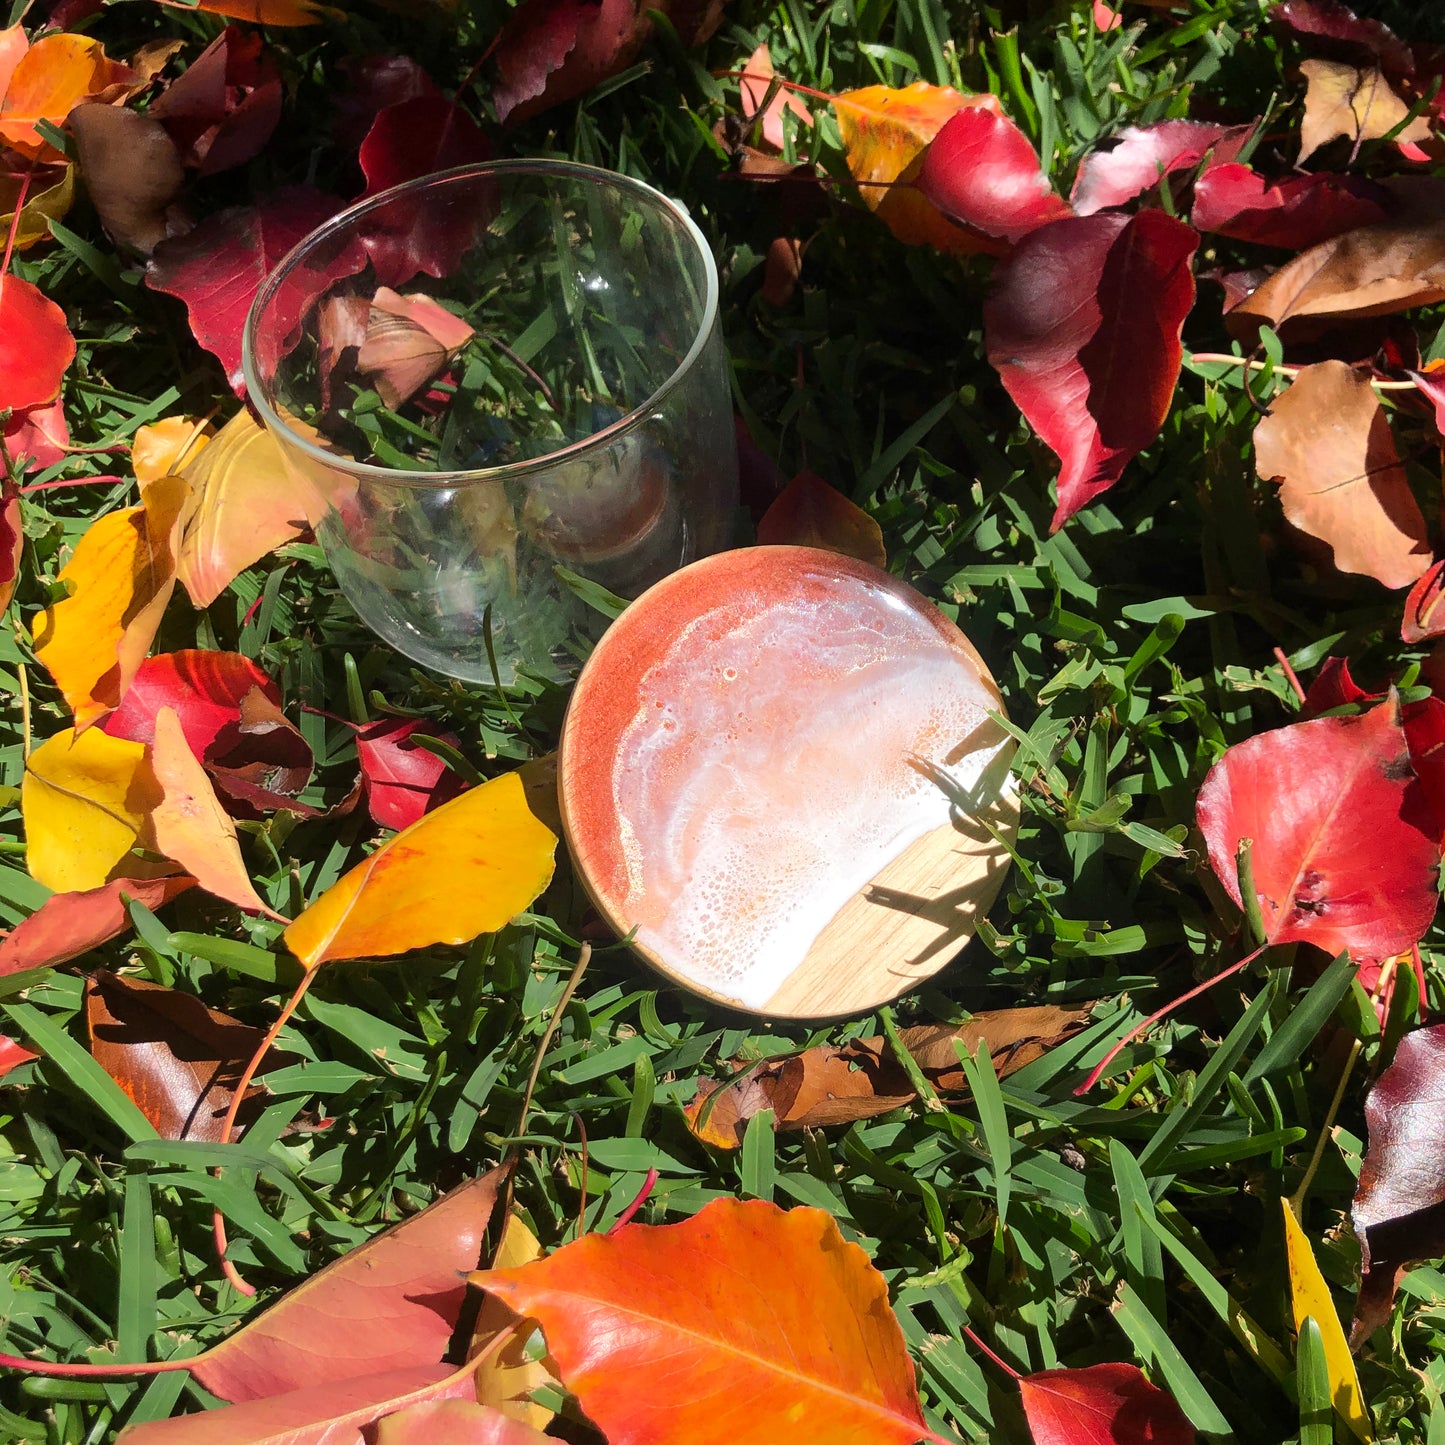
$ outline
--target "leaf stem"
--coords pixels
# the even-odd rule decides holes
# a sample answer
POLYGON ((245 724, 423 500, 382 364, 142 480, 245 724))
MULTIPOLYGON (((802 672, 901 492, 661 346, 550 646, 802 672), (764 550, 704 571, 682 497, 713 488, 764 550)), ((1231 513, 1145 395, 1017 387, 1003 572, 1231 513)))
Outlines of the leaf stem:
POLYGON ((1286 678, 1296 695, 1299 702, 1303 704, 1306 700, 1306 694, 1299 679, 1282 648, 1274 647, 1273 652, 1286 678))
POLYGON ((960 1326, 967 1338, 998 1368, 1015 1381, 1021 1380, 1022 1376, 1020 1372, 991 1348, 966 1322, 960 1326))
POLYGON ((650 1196, 659 1177, 659 1171, 653 1167, 648 1169, 643 1185, 635 1199, 624 1209, 607 1233, 609 1237, 613 1236, 632 1220, 650 1196))

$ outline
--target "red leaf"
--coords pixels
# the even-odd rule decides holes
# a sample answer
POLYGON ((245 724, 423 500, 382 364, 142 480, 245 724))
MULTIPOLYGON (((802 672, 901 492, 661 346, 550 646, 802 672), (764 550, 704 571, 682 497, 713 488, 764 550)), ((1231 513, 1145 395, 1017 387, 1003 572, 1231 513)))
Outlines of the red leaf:
POLYGON ((358 158, 367 182, 365 196, 441 170, 487 160, 492 156, 491 144, 473 119, 462 108, 438 95, 424 95, 399 102, 380 110, 359 149, 358 158))
POLYGON ((1332 656, 1325 659, 1310 686, 1302 703, 1299 721, 1307 720, 1334 709, 1363 702, 1375 702, 1383 698, 1385 693, 1369 693, 1359 687, 1351 676, 1347 659, 1332 656))
POLYGON ((916 183, 923 195, 953 220, 985 235, 1015 240, 1049 222, 1071 214, 1069 205, 1054 193, 1026 136, 1010 119, 985 107, 965 107, 952 116, 928 145, 916 183))
POLYGON ((40 1056, 7 1037, 0 1036, 0 1078, 2 1078, 15 1068, 40 1056))
POLYGON ((141 665, 117 709, 100 725, 109 735, 150 745, 154 741, 156 713, 163 707, 172 708, 177 714, 188 744, 197 758, 202 760, 223 729, 239 726, 242 702, 252 689, 258 689, 275 705, 281 704, 280 688, 253 663, 239 654, 190 649, 148 658, 141 665))
POLYGON ((0 612, 9 606, 18 576, 23 550, 23 525, 18 487, 7 478, 0 481, 0 612))
POLYGON ((524 0, 501 31, 494 48, 500 76, 493 92, 498 118, 504 123, 519 121, 588 91, 599 82, 630 64, 650 32, 650 23, 633 0, 524 0))
POLYGON ((1437 820, 1445 823, 1445 701, 1435 695, 1407 705, 1402 711, 1403 725, 1410 753, 1410 760, 1437 820))
POLYGON ((1195 184, 1191 221, 1195 228, 1244 241, 1301 251, 1357 228, 1383 221, 1387 215, 1385 192, 1367 181, 1353 177, 1319 173, 1296 175, 1273 181, 1238 163, 1210 166, 1195 184))
POLYGON ((1328 42, 1322 48, 1343 58, 1378 60, 1383 68, 1402 74, 1413 73, 1414 64, 1410 49, 1383 23, 1372 19, 1361 19, 1338 0, 1285 0, 1268 13, 1272 22, 1297 38, 1328 42))
POLYGON ((386 719, 358 728, 356 735, 358 756, 372 818, 383 827, 403 829, 440 804, 461 793, 464 781, 437 756, 412 741, 417 735, 433 737, 455 746, 461 741, 455 735, 418 720, 386 719))
POLYGON ((1230 748, 1210 772, 1198 797, 1197 816, 1214 872, 1236 903, 1242 902, 1235 858, 1241 838, 1252 838, 1255 887, 1270 943, 1309 942, 1332 954, 1347 949, 1358 962, 1398 954, 1419 941, 1436 912, 1440 824, 1413 767, 1397 706, 1391 701, 1359 717, 1308 720, 1265 733, 1230 748))
POLYGON ((263 149, 281 119, 282 87, 279 69, 269 55, 263 53, 262 37, 229 24, 198 59, 149 106, 146 114, 162 123, 186 164, 206 177, 250 160, 263 149))
POLYGON ((1053 530, 1117 481, 1128 461, 1157 437, 1169 407, 1182 358, 1180 331, 1195 294, 1189 264, 1199 240, 1192 228, 1152 208, 1129 218, 1116 214, 1061 219, 1025 236, 995 272, 995 288, 983 310, 989 359, 1029 422, 1062 462, 1053 530))
POLYGON ((243 696, 237 716, 227 721, 209 744, 202 759, 223 801, 228 800, 228 810, 236 817, 253 818, 265 811, 286 807, 315 817, 316 811, 291 801, 309 782, 314 763, 312 751, 299 731, 281 712, 270 690, 256 687, 243 696))
POLYGON ((63 376, 75 355, 75 343, 61 308, 42 294, 35 285, 12 274, 0 276, 0 410, 18 411, 47 404, 57 397, 63 376))
POLYGON ((1078 1369, 1045 1370, 1020 1380, 1022 1403, 1035 1445, 1194 1445, 1195 1431, 1172 1396, 1149 1383, 1137 1367, 1122 1363, 1105 1363, 1078 1369))
POLYGON ((1445 596, 1445 559, 1433 564, 1412 587, 1405 602, 1401 632, 1401 640, 1408 644, 1415 644, 1436 636, 1445 635, 1445 614, 1439 607, 1445 596))
POLYGON ((1148 125, 1126 127, 1115 137, 1087 155, 1080 166, 1071 197, 1075 213, 1085 216, 1122 205, 1158 184, 1163 176, 1180 169, 1193 169, 1229 131, 1228 127, 1185 120, 1169 120, 1148 125))
POLYGON ((356 151, 379 112, 387 107, 421 96, 439 96, 440 92, 425 69, 413 59, 404 55, 377 54, 360 57, 345 57, 336 62, 335 69, 345 78, 346 88, 334 103, 333 128, 338 142, 346 151, 356 151))
POLYGON ((143 879, 119 878, 89 891, 53 894, 35 913, 18 924, 0 943, 0 976, 31 969, 59 964, 80 956, 131 927, 131 918, 122 895, 154 910, 194 885, 195 879, 184 876, 143 879))
MULTIPOLYGON (((287 251, 341 207, 341 201, 308 187, 298 186, 272 192, 260 206, 234 208, 212 215, 187 235, 161 242, 147 266, 146 282, 154 289, 180 298, 186 305, 193 334, 198 343, 220 359, 237 394, 245 392, 241 368, 241 340, 247 313, 263 280, 287 251)), ((301 320, 303 306, 313 298, 298 294, 295 315, 271 328, 283 334, 301 320)))
MULTIPOLYGON (((16 412, 3 427, 4 444, 12 460, 28 457, 27 471, 51 466, 64 458, 70 439, 62 402, 58 397, 54 402, 16 412)), ((0 549, 5 544, 0 539, 0 549)))

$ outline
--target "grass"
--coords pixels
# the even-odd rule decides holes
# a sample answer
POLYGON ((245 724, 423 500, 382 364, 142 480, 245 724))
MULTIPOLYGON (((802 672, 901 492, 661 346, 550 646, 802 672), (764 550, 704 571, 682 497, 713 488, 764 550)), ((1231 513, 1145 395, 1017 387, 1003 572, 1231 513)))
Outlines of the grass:
MULTIPOLYGON (((1019 1370, 1129 1359, 1173 1392, 1200 1431, 1263 1445, 1320 1440, 1316 1351, 1297 1386, 1276 1200, 1299 1188, 1352 1042, 1364 1049, 1312 1183, 1302 1221, 1346 1311, 1360 1264, 1347 1213, 1363 1142, 1363 1089, 1389 1045, 1352 977, 1283 948, 1129 1047, 1088 1097, 1070 1092, 1126 1025, 1241 955, 1240 930, 1202 869, 1193 803, 1205 771, 1230 743, 1289 720, 1295 707, 1275 647, 1302 673, 1333 652, 1371 683, 1419 659, 1395 643, 1399 601, 1365 580, 1326 586, 1290 550, 1250 460, 1255 409, 1234 376, 1187 369, 1163 436, 1104 500, 1049 537, 1051 457, 1029 434, 984 359, 979 314, 987 267, 901 246, 839 187, 750 184, 734 176, 710 131, 737 93, 715 78, 766 39, 780 74, 825 91, 924 80, 997 90, 1064 190, 1088 147, 1125 124, 1188 114, 1247 120, 1273 107, 1269 145, 1288 153, 1299 94, 1292 47, 1271 33, 1255 0, 1192 0, 1187 17, 1130 10, 1125 30, 1100 35, 1083 8, 739 0, 704 53, 687 53, 662 34, 631 71, 508 136, 517 153, 565 155, 635 174, 686 201, 719 255, 737 404, 760 448, 786 472, 813 467, 879 518, 895 569, 959 618, 997 675, 1018 733, 1025 809, 1015 869, 978 940, 929 987, 889 1012, 824 1028, 767 1028, 662 987, 622 949, 600 946, 547 1047, 523 1138, 522 1092, 587 928, 583 896, 565 866, 529 918, 470 947, 326 969, 281 1040, 299 1061, 267 1077, 273 1096, 219 1182, 214 1148, 162 1142, 85 1051, 78 976, 0 980, 7 1028, 45 1046, 0 1089, 0 1317, 7 1351, 164 1358, 215 1340, 253 1307, 219 1278, 210 1241, 210 1204, 227 1214, 236 1264, 268 1296, 520 1145, 517 1201, 547 1246, 616 1220, 653 1168, 660 1178, 640 1217, 676 1220, 721 1194, 827 1208, 889 1278, 933 1423, 965 1440, 1027 1441, 1015 1390, 964 1340, 967 1323, 1019 1370), (988 1006, 1097 1000, 1090 1030, 1002 1083, 981 1070, 976 1099, 799 1137, 752 1127, 740 1155, 713 1154, 687 1133, 679 1105, 724 1064, 988 1006), (808 240, 801 294, 778 310, 757 296, 766 246, 781 233, 808 240)), ((176 600, 157 645, 238 647, 278 677, 321 766, 309 802, 337 797, 355 776, 350 732, 297 703, 352 716, 386 705, 443 720, 484 775, 553 745, 565 699, 560 688, 474 692, 414 669, 358 626, 313 545, 292 544, 242 578, 204 615, 176 600)), ((224 402, 221 371, 191 343, 179 305, 148 290, 82 206, 16 268, 65 304, 82 346, 65 397, 78 444, 117 444, 150 417, 224 402)), ((494 34, 503 7, 481 4, 402 17, 366 7, 324 30, 281 36, 291 116, 267 155, 194 191, 203 212, 309 176, 345 195, 361 180, 327 130, 341 56, 402 47, 455 86, 494 34)), ((63 725, 63 708, 31 656, 26 626, 90 518, 134 498, 122 454, 72 460, 64 476, 121 477, 29 498, 25 576, 0 645, 3 828, 17 839, 23 728, 43 738, 63 725)), ((95 955, 265 1024, 295 977, 275 928, 190 894, 95 955)), ((1445 1414, 1445 1274, 1426 1264, 1407 1276, 1393 1322, 1359 1357, 1382 1437, 1440 1445, 1445 1414)), ((0 1439, 78 1445, 206 1399, 179 1373, 136 1384, 5 1378, 0 1439)), ((263 895, 290 912, 362 855, 369 829, 357 815, 342 821, 249 825, 246 852, 263 895)), ((135 4, 104 13, 93 26, 116 54, 151 34, 213 35, 211 19, 135 4)), ((11 842, 0 859, 0 918, 18 920, 44 897, 11 842)), ((1185 341, 1200 352, 1228 349, 1205 286, 1185 341)), ((846 174, 830 117, 797 147, 837 177, 846 174)), ((1445 1005, 1436 936, 1426 951, 1430 1013, 1445 1005)))

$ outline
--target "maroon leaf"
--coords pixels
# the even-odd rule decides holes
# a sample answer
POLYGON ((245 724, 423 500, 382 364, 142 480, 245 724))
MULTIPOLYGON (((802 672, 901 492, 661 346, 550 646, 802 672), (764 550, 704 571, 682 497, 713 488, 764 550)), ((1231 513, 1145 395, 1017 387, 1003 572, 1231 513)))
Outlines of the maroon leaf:
POLYGON ((1168 120, 1144 126, 1129 126, 1086 156, 1081 163, 1071 197, 1075 213, 1084 217, 1101 210, 1121 206, 1158 184, 1162 177, 1179 169, 1193 169, 1230 130, 1219 125, 1183 120, 1168 120))
POLYGON ((365 196, 441 170, 490 159, 493 148, 474 120, 460 107, 436 94, 405 100, 380 110, 359 149, 359 162, 367 182, 365 196))
POLYGON ((1309 942, 1332 954, 1347 949, 1358 962, 1397 955, 1420 940, 1436 912, 1440 823, 1413 768, 1397 705, 1391 700, 1358 717, 1313 719, 1267 732, 1230 748, 1211 770, 1199 794, 1197 816, 1213 870, 1236 903, 1242 902, 1236 860, 1240 840, 1251 838, 1255 886, 1267 938, 1271 943, 1309 942))
POLYGON ((1303 250, 1359 227, 1385 220, 1387 193, 1363 179, 1325 173, 1302 174, 1272 181, 1239 163, 1210 166, 1195 184, 1191 222, 1197 229, 1264 245, 1303 250))
POLYGON ((41 1057, 8 1037, 0 1036, 0 1078, 2 1078, 15 1068, 22 1064, 41 1057))
POLYGON ((1403 724, 1410 752, 1410 759, 1436 819, 1445 824, 1445 702, 1435 695, 1404 706, 1402 712, 1403 724))
MULTIPOLYGON (((241 370, 241 340, 247 313, 264 278, 296 243, 342 207, 340 201, 309 187, 299 186, 274 191, 259 206, 233 208, 211 216, 187 235, 160 243, 147 267, 146 284, 185 302, 196 342, 220 358, 232 387, 240 394, 245 390, 241 370)), ((299 321, 313 295, 302 292, 295 303, 295 313, 274 327, 282 335, 299 321)), ((364 259, 360 256, 352 270, 359 269, 364 259)))
MULTIPOLYGON (((297 729, 281 712, 270 690, 254 686, 242 698, 237 716, 220 727, 201 757, 223 801, 229 799, 228 810, 240 818, 258 817, 260 812, 289 806, 310 780, 315 761, 311 749, 297 729)), ((317 816, 319 811, 297 804, 294 810, 317 816)))
POLYGON ((229 24, 198 59, 148 107, 148 116, 161 122, 187 165, 206 177, 250 160, 264 148, 280 119, 283 96, 280 72, 271 56, 264 53, 261 35, 229 24))
POLYGON ((1401 630, 1401 640, 1408 644, 1415 644, 1437 636, 1445 635, 1445 610, 1441 610, 1441 603, 1445 598, 1445 559, 1434 563, 1415 583, 1406 599, 1401 630))
MULTIPOLYGON (((197 997, 142 980, 121 977, 99 969, 87 981, 84 995, 92 1056, 128 1094, 164 1138, 222 1142, 221 1127, 242 1071, 262 1040, 263 1031, 205 1006, 197 997)), ((258 1074, 290 1062, 292 1057, 269 1048, 257 1069, 258 1074)), ((248 1102, 258 1101, 265 1090, 249 1089, 248 1102)))
POLYGON ((152 911, 194 885, 195 880, 185 875, 150 879, 116 879, 94 890, 53 895, 32 915, 18 924, 0 943, 0 976, 35 968, 56 965, 82 955, 131 927, 131 918, 124 899, 134 899, 152 911))
POLYGON ((1385 693, 1369 693, 1359 687, 1351 676, 1347 659, 1332 656, 1326 658, 1308 689, 1300 710, 1300 720, 1307 720, 1340 707, 1381 700, 1385 693))
POLYGON ((0 480, 0 612, 8 607, 17 581, 23 550, 23 526, 18 485, 9 479, 0 480))
POLYGON ((651 24, 634 0, 524 0, 500 33, 494 47, 500 76, 493 93, 498 117, 503 123, 517 122, 577 96, 629 65, 647 39, 651 24))
POLYGON ((404 55, 377 55, 341 58, 336 64, 336 71, 345 79, 346 87, 335 101, 333 128, 338 143, 349 152, 357 150, 380 110, 420 96, 439 96, 440 92, 425 69, 413 59, 404 55))
POLYGON ((1070 206, 1054 193, 1026 136, 1010 119, 987 108, 966 106, 952 116, 928 145, 916 183, 923 195, 953 220, 984 235, 1015 240, 1042 225, 1070 214, 1070 206))
POLYGON ((1362 1279, 1352 1330, 1352 1342, 1357 1342, 1387 1319, 1399 1276, 1411 1261, 1445 1255, 1445 1024, 1409 1032, 1400 1042, 1393 1061, 1372 1086, 1364 1108, 1369 1140, 1352 1206, 1352 1219, 1362 1250, 1362 1279))
POLYGON ((1172 1396, 1149 1383, 1137 1367, 1122 1363, 1105 1363, 1078 1369, 1045 1370, 1019 1380, 1023 1407, 1035 1445, 1194 1445, 1196 1433, 1172 1396))
POLYGON ((100 725, 111 736, 148 744, 154 740, 156 714, 162 706, 172 708, 177 714, 187 742, 197 758, 203 760, 223 729, 239 726, 243 699, 257 688, 276 706, 282 701, 279 687, 249 659, 234 653, 189 649, 145 659, 117 709, 100 725))
POLYGON ((1170 403, 1182 360, 1180 330, 1195 295, 1190 263, 1199 239, 1190 227, 1152 208, 1131 217, 1116 214, 1063 218, 1026 235, 995 272, 995 288, 983 310, 989 359, 1029 422, 1062 462, 1053 530, 1117 482, 1127 462, 1157 437, 1170 403))
POLYGON ((1286 0, 1268 13, 1270 20, 1298 39, 1314 42, 1310 47, 1313 53, 1328 53, 1344 59, 1379 61, 1383 68, 1402 74, 1412 74, 1414 64, 1410 49, 1384 23, 1371 19, 1361 19, 1339 0, 1286 0))
POLYGON ((384 719, 357 729, 356 738, 359 761, 371 817, 381 826, 400 830, 408 826, 433 808, 461 793, 465 782, 436 755, 415 743, 418 735, 435 738, 457 747, 459 738, 419 720, 384 719))

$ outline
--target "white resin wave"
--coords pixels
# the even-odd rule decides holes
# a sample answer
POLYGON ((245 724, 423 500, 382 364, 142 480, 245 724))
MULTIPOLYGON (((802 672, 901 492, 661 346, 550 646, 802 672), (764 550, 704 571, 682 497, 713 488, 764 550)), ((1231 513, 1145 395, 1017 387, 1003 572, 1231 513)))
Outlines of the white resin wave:
POLYGON ((621 733, 612 790, 627 868, 626 916, 637 924, 637 941, 702 987, 749 1008, 762 1008, 805 958, 814 940, 844 904, 916 839, 950 821, 950 797, 929 772, 940 768, 962 790, 974 785, 999 744, 973 751, 967 741, 999 704, 962 648, 951 645, 928 617, 886 589, 843 578, 812 600, 796 599, 784 607, 735 598, 691 622, 643 675, 638 709, 621 733))

